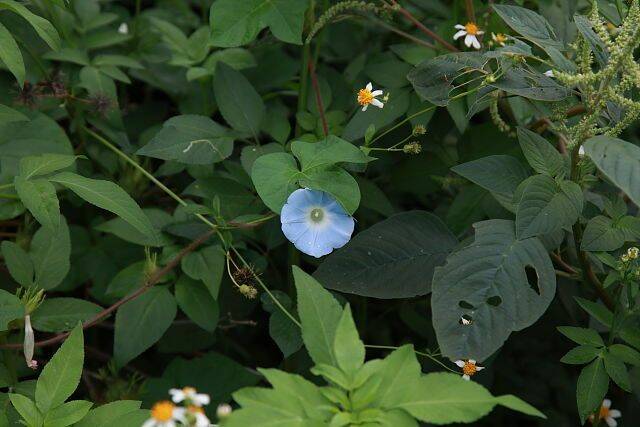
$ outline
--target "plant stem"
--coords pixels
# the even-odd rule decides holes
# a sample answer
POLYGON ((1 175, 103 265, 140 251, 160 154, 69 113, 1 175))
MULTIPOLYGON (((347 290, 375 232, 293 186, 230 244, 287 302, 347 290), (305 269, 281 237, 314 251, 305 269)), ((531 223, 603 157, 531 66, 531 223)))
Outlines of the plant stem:
POLYGON ((436 33, 425 26, 416 18, 408 11, 400 6, 396 0, 390 0, 394 8, 417 28, 431 38, 439 43, 448 50, 452 52, 460 52, 457 48, 445 40, 436 33))
MULTIPOLYGON (((428 358, 442 367, 448 371, 459 375, 459 372, 450 368, 433 356, 427 353, 414 350, 415 354, 428 358)), ((374 345, 365 344, 365 348, 383 349, 390 350, 395 350, 399 348, 394 346, 374 345)))

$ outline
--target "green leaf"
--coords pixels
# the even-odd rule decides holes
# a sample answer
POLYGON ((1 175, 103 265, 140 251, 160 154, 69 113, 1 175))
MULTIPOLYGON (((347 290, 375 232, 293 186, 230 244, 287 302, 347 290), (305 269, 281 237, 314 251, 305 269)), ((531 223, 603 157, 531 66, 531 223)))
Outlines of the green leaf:
MULTIPOLYGON (((303 343, 301 330, 273 301, 269 295, 262 293, 261 298, 264 309, 271 314, 269 320, 269 334, 276 343, 286 359, 301 348, 303 343)), ((298 312, 294 308, 290 298, 286 293, 276 290, 271 291, 275 298, 290 312, 298 312)))
POLYGON ((192 280, 185 276, 181 276, 175 286, 175 296, 177 303, 180 308, 192 321, 205 330, 212 332, 215 330, 218 322, 219 314, 218 304, 206 288, 202 283, 192 280))
POLYGON ((139 297, 124 304, 117 312, 115 322, 114 358, 119 366, 123 366, 149 348, 159 340, 174 320, 177 311, 176 302, 173 296, 165 287, 152 287, 139 297))
POLYGON ((604 343, 601 337, 598 332, 592 329, 577 327, 561 326, 557 328, 559 332, 566 336, 566 337, 579 344, 584 345, 589 345, 599 347, 603 347, 604 343))
POLYGON ((218 0, 211 6, 210 25, 212 29, 211 40, 212 45, 220 47, 237 47, 251 42, 263 28, 269 27, 275 37, 287 43, 302 44, 301 38, 304 20, 304 14, 308 7, 308 0, 298 0, 294 2, 286 0, 247 0, 239 3, 235 0, 218 0))
POLYGON ((518 67, 511 67, 495 82, 489 85, 508 93, 535 100, 544 101, 559 101, 568 97, 570 93, 567 88, 558 84, 554 79, 543 74, 537 71, 518 67))
POLYGON ((28 21, 28 22, 38 34, 52 49, 57 50, 60 46, 60 38, 54 26, 47 20, 33 13, 28 9, 14 0, 0 0, 0 9, 9 9, 28 21))
POLYGON ((313 275, 325 286, 338 291, 378 298, 404 298, 427 294, 431 289, 431 280, 436 267, 443 264, 446 257, 458 242, 438 217, 423 211, 412 211, 399 214, 380 222, 356 235, 344 248, 329 255, 313 275))
POLYGON ((584 424, 588 416, 597 410, 600 406, 607 392, 609 383, 609 378, 605 370, 603 358, 598 358, 582 369, 577 382, 577 405, 581 423, 584 424))
MULTIPOLYGON (((143 246, 167 246, 173 242, 161 233, 156 238, 152 238, 142 233, 130 224, 119 217, 116 217, 93 227, 98 231, 112 234, 128 242, 143 246)), ((150 220, 156 230, 161 230, 174 222, 173 217, 167 212, 157 208, 146 208, 142 210, 150 220)))
POLYGON ((0 104, 0 124, 8 123, 17 122, 29 121, 29 118, 20 112, 9 107, 4 105, 0 104))
POLYGON ((138 150, 136 154, 143 155, 164 160, 173 160, 187 164, 198 164, 205 165, 219 162, 232 155, 234 138, 230 134, 229 130, 207 117, 195 115, 180 115, 165 121, 162 128, 148 143, 138 150))
POLYGON ((265 114, 265 107, 261 97, 246 78, 239 72, 224 63, 218 63, 216 70, 216 74, 214 80, 214 89, 217 103, 221 113, 227 122, 236 130, 249 133, 256 139, 260 131, 260 126, 265 114))
POLYGON ((534 11, 523 7, 498 4, 494 4, 493 8, 504 21, 507 25, 527 39, 537 44, 543 48, 551 47, 562 48, 562 44, 557 41, 553 29, 546 19, 534 11))
POLYGON ((363 343, 360 338, 352 316, 349 304, 347 304, 344 309, 341 317, 336 329, 333 348, 338 367, 344 372, 350 374, 355 374, 358 369, 364 364, 365 356, 365 348, 363 343))
POLYGON ((225 254, 220 246, 208 246, 198 251, 189 253, 181 261, 181 266, 184 273, 193 279, 203 281, 208 289, 210 294, 214 299, 218 299, 218 294, 225 266, 225 254))
POLYGON ((468 423, 478 420, 489 413, 497 403, 514 410, 543 418, 544 415, 528 404, 511 395, 496 397, 492 396, 484 387, 474 381, 465 381, 457 375, 449 373, 431 373, 420 378, 415 388, 409 392, 407 399, 397 406, 402 408, 421 421, 435 424, 468 423))
POLYGON ((7 240, 6 240, 1 243, 1 250, 6 265, 13 279, 21 285, 27 287, 32 286, 34 279, 34 269, 33 264, 26 251, 15 243, 7 240))
POLYGON ((63 404, 50 410, 45 416, 44 423, 44 427, 62 427, 71 425, 81 420, 89 411, 93 405, 93 402, 79 400, 75 400, 63 404))
POLYGON ((449 104, 452 92, 454 89, 456 80, 464 71, 466 75, 471 70, 483 70, 486 60, 483 55, 477 52, 459 52, 439 56, 435 58, 426 60, 415 67, 407 76, 417 94, 422 98, 438 106, 445 106, 449 104))
POLYGON ((452 359, 466 359, 471 358, 482 361, 500 347, 511 333, 529 326, 543 314, 554 297, 556 286, 554 268, 542 243, 536 238, 516 240, 514 222, 506 220, 490 220, 474 224, 475 240, 470 245, 452 253, 444 266, 437 268, 434 277, 431 303, 433 311, 433 325, 443 355, 452 359), (461 324, 462 315, 473 321, 470 325, 461 324), (527 270, 535 275, 536 279, 528 279, 527 270))
POLYGON ((601 348, 589 345, 582 345, 572 349, 563 356, 559 361, 566 364, 580 364, 578 365, 586 364, 590 362, 600 354, 601 348))
POLYGON ((307 350, 313 361, 317 364, 326 364, 337 367, 337 360, 333 349, 336 333, 342 314, 342 309, 331 293, 323 288, 317 281, 297 267, 293 265, 293 274, 297 293, 298 311, 302 327, 302 336, 307 350))
POLYGON ((15 409, 26 422, 29 427, 41 427, 43 424, 43 418, 38 408, 32 400, 27 397, 20 394, 14 394, 9 394, 9 398, 15 409))
POLYGON ((24 85, 25 75, 26 73, 23 58, 17 43, 7 28, 0 23, 0 59, 15 77, 21 89, 24 85))
POLYGON ((640 147, 620 139, 604 136, 597 136, 589 139, 583 145, 586 153, 592 160, 600 171, 619 188, 626 193, 629 197, 636 205, 640 206, 640 147))
POLYGON ((103 309, 101 307, 89 301, 73 298, 64 297, 60 298, 47 298, 43 302, 31 315, 32 326, 36 330, 44 332, 63 332, 71 330, 80 322, 84 322, 91 319, 103 309))
POLYGON ((574 15, 574 22, 578 30, 589 44, 594 55, 600 66, 605 66, 609 61, 609 53, 606 45, 593 29, 593 25, 587 16, 580 15, 574 15))
POLYGON ((371 160, 355 146, 339 137, 329 136, 324 140, 314 143, 309 143, 298 141, 292 142, 292 150, 300 161, 301 167, 300 171, 293 156, 286 153, 271 153, 258 157, 254 162, 251 175, 254 184, 259 195, 266 205, 275 212, 279 213, 290 194, 298 188, 297 182, 300 186, 327 192, 337 199, 347 212, 351 214, 357 209, 360 201, 360 193, 357 182, 348 172, 336 165, 340 163, 364 164, 371 160))
POLYGON ((38 176, 45 175, 53 172, 70 167, 74 164, 78 156, 48 153, 43 155, 33 156, 27 156, 20 159, 19 169, 21 178, 28 179, 38 176))
MULTIPOLYGON (((274 391, 282 398, 298 403, 298 406, 303 408, 306 415, 311 419, 325 419, 331 414, 328 400, 323 395, 319 387, 299 375, 289 373, 274 369, 259 369, 259 371, 273 387, 274 391)), ((242 400, 235 399, 242 404, 242 400)))
POLYGON ((640 366, 640 352, 626 345, 622 344, 614 344, 608 347, 609 352, 624 362, 632 365, 638 367, 640 366))
POLYGON ((375 396, 371 404, 376 407, 391 408, 400 406, 408 397, 408 391, 417 386, 421 373, 421 368, 414 351, 413 345, 403 345, 388 355, 381 363, 381 365, 374 376, 380 378, 379 392, 375 396))
POLYGON ((518 129, 518 139, 522 150, 528 162, 537 173, 548 175, 552 177, 558 176, 564 171, 565 163, 561 154, 545 139, 538 134, 520 126, 518 129))
POLYGON ((60 224, 60 210, 55 188, 50 182, 45 179, 39 179, 27 180, 20 176, 16 176, 14 180, 14 186, 22 202, 40 224, 53 229, 57 228, 60 224))
POLYGON ((518 238, 522 239, 550 234, 569 228, 576 222, 583 208, 583 198, 582 191, 579 185, 570 181, 557 182, 551 177, 544 175, 537 175, 527 179, 522 185, 522 194, 516 212, 516 226, 518 238))
POLYGON ((119 401, 111 402, 93 409, 80 421, 73 427, 106 427, 114 420, 123 415, 136 412, 140 408, 141 402, 129 400, 121 400, 119 401))
POLYGON ((623 246, 626 241, 634 241, 640 238, 640 219, 635 217, 625 216, 617 220, 613 220, 607 217, 599 215, 590 219, 585 228, 581 245, 581 249, 585 251, 598 252, 602 251, 607 252, 616 250, 623 246))
POLYGON ((84 346, 82 325, 78 324, 50 361, 45 366, 37 381, 35 394, 37 407, 45 414, 52 409, 62 404, 75 390, 79 383, 83 367, 84 357, 84 346))
POLYGON ((109 181, 89 179, 73 173, 67 172, 62 172, 51 177, 50 180, 61 184, 70 189, 80 197, 92 204, 103 209, 110 211, 129 223, 142 233, 152 239, 157 239, 157 233, 150 221, 134 200, 121 188, 114 183, 109 181))
POLYGON ((12 321, 24 317, 25 313, 24 307, 20 299, 14 295, 4 290, 0 289, 0 331, 6 331, 8 328, 8 324, 12 321))
POLYGON ((512 199, 519 184, 525 180, 529 175, 526 169, 516 158, 505 155, 492 155, 452 167, 451 170, 479 186, 491 192, 497 199, 502 204, 515 210, 512 203, 512 199))
POLYGON ((575 297, 576 301, 580 306, 582 308, 596 320, 601 323, 607 326, 611 325, 613 319, 613 315, 603 304, 595 302, 590 301, 579 297, 575 297))
POLYGON ((604 361, 605 369, 610 378, 622 389, 628 392, 632 392, 629 374, 625 365, 624 361, 611 352, 604 352, 604 361))
POLYGON ((46 227, 42 227, 35 233, 31 242, 30 255, 34 267, 35 275, 34 285, 47 290, 52 289, 59 285, 66 276, 70 268, 70 262, 71 246, 69 230, 65 219, 61 215, 60 220, 60 225, 54 230, 46 227))

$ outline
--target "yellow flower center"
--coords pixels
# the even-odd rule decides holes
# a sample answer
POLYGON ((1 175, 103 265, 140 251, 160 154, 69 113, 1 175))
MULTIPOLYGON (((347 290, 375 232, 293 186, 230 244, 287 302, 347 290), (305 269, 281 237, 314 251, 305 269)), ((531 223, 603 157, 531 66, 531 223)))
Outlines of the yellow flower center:
POLYGON ((505 43, 507 39, 505 35, 503 34, 496 34, 495 37, 495 41, 500 44, 504 44, 505 43))
POLYGON ((157 421, 163 422, 167 422, 173 418, 174 405, 168 401, 162 401, 157 403, 153 406, 151 410, 151 417, 157 421))
POLYGON ((373 101, 374 97, 371 91, 370 90, 365 88, 366 89, 361 89, 358 93, 358 98, 357 96, 358 103, 362 106, 368 105, 369 104, 373 101))
POLYGON ((185 387, 181 390, 187 395, 196 393, 196 389, 192 387, 185 387))
POLYGON ((187 410, 191 413, 200 413, 204 414, 204 409, 200 407, 193 405, 189 405, 187 408, 187 410))
POLYGON ((476 365, 471 363, 467 361, 464 365, 462 369, 464 374, 469 376, 473 376, 476 373, 477 369, 476 365))
POLYGON ((466 31, 468 35, 472 35, 474 36, 478 34, 479 29, 477 25, 474 23, 470 22, 465 25, 465 31, 466 31))
POLYGON ((603 405, 600 408, 599 415, 599 419, 606 419, 609 415, 610 411, 611 410, 603 405))

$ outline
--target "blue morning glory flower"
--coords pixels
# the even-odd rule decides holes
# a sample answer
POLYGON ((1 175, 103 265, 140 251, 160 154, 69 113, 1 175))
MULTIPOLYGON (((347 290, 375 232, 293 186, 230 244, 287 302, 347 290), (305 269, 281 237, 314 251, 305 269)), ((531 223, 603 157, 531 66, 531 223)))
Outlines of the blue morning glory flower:
POLYGON ((290 195, 281 212, 281 221, 283 233, 295 246, 299 250, 304 253, 318 258, 330 253, 335 249, 342 247, 349 241, 354 229, 354 220, 332 196, 322 191, 307 189, 298 189, 290 195))

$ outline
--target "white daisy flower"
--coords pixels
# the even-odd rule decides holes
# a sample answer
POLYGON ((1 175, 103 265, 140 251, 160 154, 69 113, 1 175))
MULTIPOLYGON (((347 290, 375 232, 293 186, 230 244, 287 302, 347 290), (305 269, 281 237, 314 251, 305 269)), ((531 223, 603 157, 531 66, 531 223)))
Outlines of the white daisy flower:
POLYGON ((476 366, 476 361, 472 359, 469 359, 465 361, 461 360, 458 360, 454 362, 458 367, 462 368, 463 373, 462 378, 466 380, 470 380, 471 376, 475 375, 478 372, 485 368, 477 365, 476 366))
POLYGON ((191 405, 186 408, 176 408, 175 417, 183 424, 187 426, 194 427, 210 427, 211 423, 207 416, 206 416, 202 407, 191 405))
POLYGON ((497 44, 497 45, 504 46, 506 45, 506 41, 508 40, 507 36, 501 33, 492 33, 492 38, 493 42, 497 44))
POLYGON ((192 405, 198 407, 210 404, 210 398, 208 394, 197 393, 196 389, 192 387, 185 387, 181 389, 170 389, 169 393, 172 397, 173 403, 180 403, 184 401, 187 405, 192 405))
POLYGON ((123 22, 119 27, 118 29, 118 33, 127 35, 129 32, 128 24, 123 22))
POLYGON ((359 104, 363 107, 361 111, 366 111, 370 104, 375 106, 379 108, 383 108, 384 106, 383 102, 375 98, 383 94, 383 90, 373 90, 372 82, 369 82, 364 89, 360 89, 358 93, 357 100, 359 104))
POLYGON ((544 72, 544 75, 548 77, 553 78, 555 77, 554 71, 552 70, 546 70, 548 71, 544 72))
POLYGON ((144 422, 141 427, 177 427, 176 421, 179 419, 180 412, 178 407, 177 409, 174 404, 168 401, 162 401, 155 404, 154 405, 151 410, 151 418, 144 422))
MULTIPOLYGON (((604 399, 598 413, 598 417, 597 421, 604 420, 608 427, 617 427, 618 424, 616 418, 621 418, 621 411, 614 409, 610 409, 611 405, 611 400, 607 399, 604 399)), ((593 414, 589 416, 589 420, 593 425, 596 421, 593 414)))
POLYGON ((459 24, 455 25, 455 29, 460 30, 454 35, 453 39, 456 40, 465 35, 464 44, 469 48, 473 46, 476 49, 480 49, 481 45, 477 37, 483 35, 484 31, 479 30, 479 27, 474 23, 470 22, 465 25, 459 24))

